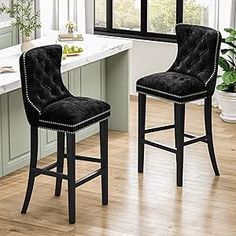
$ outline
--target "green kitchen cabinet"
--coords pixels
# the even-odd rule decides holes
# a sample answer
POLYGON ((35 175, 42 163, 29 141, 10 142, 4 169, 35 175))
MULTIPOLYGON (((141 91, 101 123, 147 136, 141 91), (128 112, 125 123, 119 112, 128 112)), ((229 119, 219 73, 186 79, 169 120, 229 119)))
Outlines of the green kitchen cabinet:
POLYGON ((26 165, 29 161, 29 149, 30 151, 29 142, 30 138, 29 127, 25 114, 23 107, 23 103, 21 91, 20 89, 3 95, 1 97, 1 112, 2 116, 1 120, 2 136, 2 143, 1 141, 2 146, 1 151, 2 149, 2 174, 5 175, 17 169, 21 166, 26 165))
POLYGON ((6 48, 14 45, 17 44, 17 33, 16 28, 15 30, 12 26, 8 26, 10 27, 0 28, 0 49, 6 48))

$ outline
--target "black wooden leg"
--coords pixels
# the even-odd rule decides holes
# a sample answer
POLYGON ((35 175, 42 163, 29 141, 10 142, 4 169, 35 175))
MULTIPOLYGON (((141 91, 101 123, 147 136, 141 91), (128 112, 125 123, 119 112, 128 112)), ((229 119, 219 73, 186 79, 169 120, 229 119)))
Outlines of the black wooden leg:
POLYGON ((31 125, 31 149, 30 168, 29 173, 28 184, 27 189, 23 206, 21 212, 23 214, 25 214, 27 211, 28 207, 31 197, 35 180, 35 175, 34 168, 36 168, 37 163, 38 145, 38 128, 36 127, 32 127, 31 125))
MULTIPOLYGON (((57 132, 57 172, 59 173, 63 173, 64 159, 64 154, 65 138, 65 134, 61 132, 57 132)), ((56 181, 55 196, 60 196, 61 194, 62 178, 58 177, 57 176, 56 181)))
POLYGON ((176 154, 177 172, 177 186, 181 187, 183 184, 183 164, 184 146, 184 133, 185 115, 185 104, 176 104, 174 105, 175 115, 175 136, 177 153, 176 154))
POLYGON ((100 143, 101 161, 101 167, 103 170, 101 178, 102 178, 102 203, 103 205, 107 205, 108 203, 108 120, 104 120, 106 121, 100 122, 100 143))
POLYGON ((76 204, 75 193, 76 188, 75 187, 75 134, 67 134, 67 157, 68 175, 68 200, 69 218, 69 222, 70 224, 74 224, 75 222, 75 208, 76 204))
POLYGON ((142 94, 139 93, 138 96, 138 171, 139 173, 143 173, 144 163, 144 143, 143 141, 145 137, 145 126, 146 108, 146 95, 142 94))
POLYGON ((176 131, 176 125, 177 111, 178 113, 177 108, 177 104, 176 103, 172 103, 174 104, 174 115, 175 129, 175 146, 177 150, 177 141, 178 135, 176 131))
POLYGON ((207 138, 208 148, 211 161, 216 177, 220 175, 218 168, 216 159, 214 149, 212 133, 212 98, 210 97, 205 99, 205 107, 204 105, 205 111, 205 127, 207 138))

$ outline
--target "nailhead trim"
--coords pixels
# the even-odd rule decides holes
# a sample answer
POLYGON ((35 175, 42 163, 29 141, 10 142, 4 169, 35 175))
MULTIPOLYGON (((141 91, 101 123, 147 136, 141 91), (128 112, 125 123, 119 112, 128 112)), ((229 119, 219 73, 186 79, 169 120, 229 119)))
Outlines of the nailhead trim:
POLYGON ((75 127, 82 124, 87 122, 98 117, 110 112, 112 110, 108 110, 108 111, 101 113, 88 119, 78 123, 74 125, 65 124, 61 123, 54 122, 45 120, 41 120, 41 119, 38 121, 45 123, 56 125, 59 125, 69 127, 75 127))
POLYGON ((179 104, 184 104, 190 102, 197 101, 198 100, 207 98, 207 96, 205 97, 199 98, 189 101, 185 102, 181 102, 165 98, 155 95, 142 92, 137 92, 141 94, 150 96, 158 98, 161 100, 168 101, 169 102, 173 102, 179 104))
MULTIPOLYGON (((28 52, 26 51, 23 55, 23 63, 24 73, 25 83, 26 93, 26 97, 31 106, 41 115, 41 113, 40 111, 31 101, 28 94, 28 90, 27 75, 26 63, 25 58, 25 54, 28 52)), ((110 112, 112 110, 108 110, 108 111, 101 113, 95 116, 81 122, 74 125, 70 125, 61 123, 53 122, 39 119, 41 120, 38 121, 45 123, 56 125, 59 125, 68 127, 72 127, 72 128, 82 124, 88 121, 98 117, 98 116, 102 116, 102 115, 110 112)), ((44 128, 46 129, 50 129, 55 130, 61 132, 74 133, 76 132, 70 132, 59 130, 54 129, 50 128, 44 128)), ((40 127, 43 128, 45 127, 40 127)), ((106 119, 108 119, 107 117, 106 119)), ((101 122, 100 120, 99 122, 101 122)))
POLYGON ((50 128, 41 126, 38 127, 40 128, 50 130, 64 133, 75 134, 75 132, 66 131, 57 129, 50 128))
POLYGON ((27 71, 26 67, 25 54, 28 52, 26 51, 23 55, 23 64, 24 74, 25 82, 26 96, 27 100, 32 107, 39 113, 40 116, 41 114, 40 110, 37 108, 38 107, 34 105, 33 102, 32 103, 29 97, 28 89, 27 76, 27 71))
POLYGON ((143 86, 138 85, 136 86, 144 89, 147 89, 155 92, 159 92, 163 94, 172 96, 178 98, 185 98, 190 97, 196 95, 202 94, 208 91, 204 91, 196 93, 183 96, 176 95, 172 94, 162 91, 158 90, 143 86))
MULTIPOLYGON (((84 130, 85 129, 94 124, 95 123, 91 124, 90 124, 78 130, 73 132, 69 131, 62 130, 58 129, 51 128, 40 126, 39 127, 39 128, 55 131, 65 133, 74 134, 78 131, 84 130)), ((99 123, 100 123, 108 119, 108 118, 109 117, 105 118, 99 121, 99 123)))
POLYGON ((214 77, 217 71, 218 65, 217 57, 217 53, 219 48, 219 44, 220 34, 218 30, 217 32, 217 36, 216 51, 215 56, 214 69, 212 74, 209 79, 205 82, 205 86, 207 86, 208 82, 214 77))

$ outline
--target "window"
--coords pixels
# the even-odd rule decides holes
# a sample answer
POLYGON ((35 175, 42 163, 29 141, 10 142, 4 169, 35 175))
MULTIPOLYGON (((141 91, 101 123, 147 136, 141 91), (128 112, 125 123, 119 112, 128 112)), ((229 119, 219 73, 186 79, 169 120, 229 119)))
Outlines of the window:
POLYGON ((184 5, 183 9, 184 9, 183 19, 184 23, 192 24, 196 24, 201 25, 213 27, 216 25, 216 16, 215 18, 216 1, 214 0, 184 0, 184 5))
POLYGON ((196 24, 214 27, 216 24, 216 0, 95 0, 95 33, 105 34, 109 34, 127 37, 135 37, 135 38, 171 41, 175 41, 175 27, 176 23, 181 23, 196 24))
POLYGON ((95 0, 95 27, 104 27, 105 29, 106 25, 106 0, 95 0))
POLYGON ((4 4, 6 6, 10 6, 10 0, 0 0, 0 5, 4 4))
MULTIPOLYGON (((10 7, 10 0, 0 0, 0 6, 3 5, 8 6, 6 7, 10 7)), ((4 13, 0 13, 5 16, 5 15, 8 16, 8 15, 4 13)))
POLYGON ((141 14, 140 5, 140 1, 134 0, 113 0, 113 28, 116 29, 131 30, 136 31, 140 31, 141 27, 141 21, 140 23, 141 14))

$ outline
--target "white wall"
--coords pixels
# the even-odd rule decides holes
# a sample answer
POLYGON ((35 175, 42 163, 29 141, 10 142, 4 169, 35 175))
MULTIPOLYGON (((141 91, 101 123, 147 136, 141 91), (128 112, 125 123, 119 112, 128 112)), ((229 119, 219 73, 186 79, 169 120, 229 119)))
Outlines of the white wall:
POLYGON ((159 72, 166 71, 171 66, 175 59, 177 51, 177 45, 173 43, 168 43, 151 41, 137 40, 133 40, 134 46, 131 51, 131 71, 130 92, 132 95, 136 94, 136 90, 135 86, 138 79, 146 75, 159 72))
POLYGON ((86 33, 93 34, 94 30, 94 1, 92 0, 86 0, 85 3, 85 10, 86 14, 85 15, 86 17, 85 21, 86 19, 86 33))

